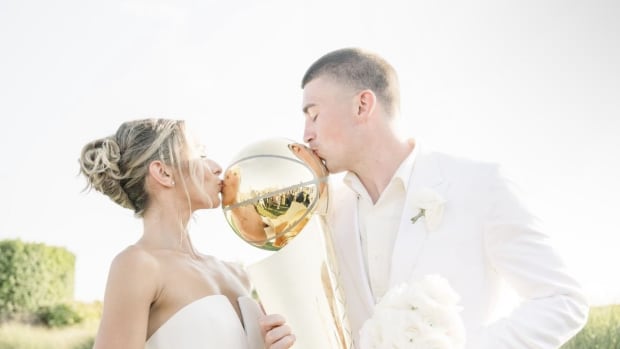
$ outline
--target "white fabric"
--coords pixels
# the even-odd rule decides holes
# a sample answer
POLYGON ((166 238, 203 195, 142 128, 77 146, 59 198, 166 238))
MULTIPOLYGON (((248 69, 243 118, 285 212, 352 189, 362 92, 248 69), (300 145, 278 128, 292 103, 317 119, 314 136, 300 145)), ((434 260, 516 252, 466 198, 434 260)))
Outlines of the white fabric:
MULTIPOLYGON (((446 278, 461 297, 464 309, 462 313, 467 333, 467 349, 556 349, 583 327, 587 316, 588 306, 579 284, 567 272, 563 263, 548 242, 547 236, 539 231, 532 216, 512 192, 510 183, 503 178, 495 165, 456 158, 447 155, 420 150, 417 155, 413 172, 409 180, 408 192, 392 255, 389 287, 428 274, 439 274, 446 278), (442 221, 437 230, 428 233, 424 224, 411 224, 409 212, 413 212, 410 193, 414 188, 430 188, 446 200, 442 221), (494 312, 496 304, 503 295, 500 291, 504 281, 523 299, 511 313, 501 319, 494 312)), ((357 343, 361 326, 372 314, 374 303, 364 266, 355 205, 357 194, 344 185, 330 182, 330 201, 327 222, 332 233, 352 332, 357 343)))
POLYGON ((246 296, 238 297, 238 302, 240 309, 249 349, 264 349, 264 343, 258 319, 264 314, 262 310, 253 298, 246 296))
MULTIPOLYGON (((263 346, 256 343, 250 346, 240 319, 226 296, 222 295, 212 295, 197 300, 187 305, 178 311, 169 319, 150 337, 146 343, 145 349, 195 349, 216 348, 239 349, 257 349, 263 346)), ((257 340, 255 334, 252 334, 253 341, 257 340)), ((247 319, 249 323, 255 321, 254 319, 247 319)), ((241 311, 247 306, 247 301, 241 311)), ((252 324, 251 329, 257 329, 252 324)))
POLYGON ((397 234, 409 179, 415 157, 416 151, 412 151, 407 158, 399 167, 386 188, 375 204, 357 176, 351 172, 345 176, 344 181, 357 195, 360 239, 365 267, 372 293, 376 303, 387 293, 390 271, 390 259, 397 234))

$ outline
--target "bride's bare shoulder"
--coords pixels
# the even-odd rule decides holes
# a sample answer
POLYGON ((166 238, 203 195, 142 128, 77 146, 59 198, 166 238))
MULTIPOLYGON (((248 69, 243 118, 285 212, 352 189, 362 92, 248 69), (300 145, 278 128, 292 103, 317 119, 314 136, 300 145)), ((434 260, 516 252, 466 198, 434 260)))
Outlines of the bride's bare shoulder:
POLYGON ((130 245, 117 254, 114 258, 112 264, 119 264, 123 265, 127 264, 130 265, 136 263, 142 266, 147 266, 151 264, 156 265, 157 263, 157 259, 152 252, 145 248, 141 246, 137 245, 130 245))
POLYGON ((160 264, 155 256, 146 249, 136 245, 131 245, 126 248, 117 254, 113 259, 110 266, 110 277, 128 280, 133 280, 141 282, 151 281, 154 282, 160 272, 160 264))

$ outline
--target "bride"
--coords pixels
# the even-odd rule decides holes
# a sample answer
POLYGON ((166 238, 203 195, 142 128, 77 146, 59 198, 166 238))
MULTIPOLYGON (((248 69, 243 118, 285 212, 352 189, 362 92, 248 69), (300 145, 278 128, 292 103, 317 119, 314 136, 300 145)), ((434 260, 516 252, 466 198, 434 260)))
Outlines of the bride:
POLYGON ((126 122, 119 127, 115 135, 92 141, 83 147, 80 158, 81 173, 85 176, 89 187, 106 195, 119 205, 130 209, 143 220, 143 232, 140 239, 120 252, 114 259, 110 267, 103 305, 103 312, 94 348, 145 348, 149 349, 176 348, 182 349, 207 348, 253 349, 258 348, 290 348, 296 339, 281 315, 276 314, 264 315, 250 297, 250 282, 241 267, 200 253, 193 246, 187 230, 193 211, 220 207, 221 168, 202 153, 199 145, 190 137, 183 121, 160 119, 147 119, 126 122))

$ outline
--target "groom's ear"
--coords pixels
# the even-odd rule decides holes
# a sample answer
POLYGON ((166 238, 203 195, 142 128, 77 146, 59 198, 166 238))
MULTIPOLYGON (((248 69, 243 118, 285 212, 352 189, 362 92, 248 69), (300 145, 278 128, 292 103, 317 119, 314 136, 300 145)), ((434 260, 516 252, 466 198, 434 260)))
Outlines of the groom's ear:
POLYGON ((367 89, 360 92, 356 95, 357 111, 356 115, 360 121, 364 121, 368 119, 369 116, 373 114, 374 110, 376 107, 377 100, 376 96, 372 90, 367 89))
POLYGON ((150 163, 148 168, 149 174, 156 182, 163 186, 168 187, 173 187, 175 183, 173 177, 172 172, 169 167, 159 160, 155 160, 150 163))

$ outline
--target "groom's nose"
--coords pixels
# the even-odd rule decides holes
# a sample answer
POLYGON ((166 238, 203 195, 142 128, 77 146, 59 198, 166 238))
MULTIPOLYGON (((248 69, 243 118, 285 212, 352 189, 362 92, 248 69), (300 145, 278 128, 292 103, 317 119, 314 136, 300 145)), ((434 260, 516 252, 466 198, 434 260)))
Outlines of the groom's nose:
POLYGON ((316 134, 310 118, 306 118, 306 120, 304 128, 304 132, 303 136, 304 142, 309 143, 315 139, 316 138, 316 134))

